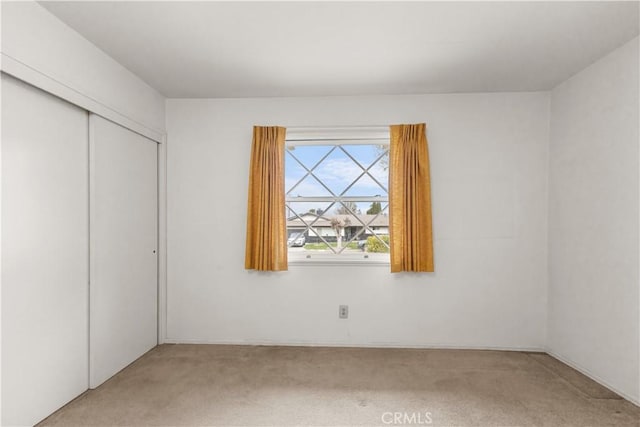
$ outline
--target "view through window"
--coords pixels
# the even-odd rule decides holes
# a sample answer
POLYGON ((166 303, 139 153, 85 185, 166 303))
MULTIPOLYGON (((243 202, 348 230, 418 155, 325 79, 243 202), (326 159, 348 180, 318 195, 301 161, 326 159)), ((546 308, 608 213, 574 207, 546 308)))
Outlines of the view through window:
POLYGON ((388 181, 388 145, 375 144, 337 143, 326 141, 319 145, 287 143, 285 161, 286 210, 289 254, 303 254, 306 259, 324 254, 337 255, 364 255, 367 259, 369 254, 389 254, 388 181))

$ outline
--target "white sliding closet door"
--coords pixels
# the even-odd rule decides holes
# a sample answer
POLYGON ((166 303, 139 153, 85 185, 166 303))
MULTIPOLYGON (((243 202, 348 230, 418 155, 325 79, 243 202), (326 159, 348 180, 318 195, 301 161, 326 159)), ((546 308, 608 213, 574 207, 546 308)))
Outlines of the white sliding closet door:
POLYGON ((2 426, 21 426, 35 424, 86 390, 88 386, 88 259, 89 230, 88 127, 88 115, 86 111, 2 73, 1 81, 2 89, 2 323, 2 426))
POLYGON ((142 355, 157 344, 157 212, 158 208, 157 143, 98 116, 91 114, 90 121, 90 304, 90 388, 95 388, 142 355))

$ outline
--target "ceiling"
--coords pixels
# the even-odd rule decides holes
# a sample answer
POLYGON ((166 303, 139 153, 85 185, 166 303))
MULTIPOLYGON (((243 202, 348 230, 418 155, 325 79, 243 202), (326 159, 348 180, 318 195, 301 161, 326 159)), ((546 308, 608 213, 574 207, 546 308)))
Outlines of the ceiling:
POLYGON ((44 7, 167 97, 182 98, 354 95, 547 90, 639 34, 638 2, 78 2, 67 2, 41 2, 44 7))

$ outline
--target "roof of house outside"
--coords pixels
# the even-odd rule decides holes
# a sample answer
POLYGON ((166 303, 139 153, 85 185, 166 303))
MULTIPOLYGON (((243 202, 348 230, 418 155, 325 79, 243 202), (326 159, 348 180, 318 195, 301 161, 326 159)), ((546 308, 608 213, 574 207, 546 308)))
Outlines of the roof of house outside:
POLYGON ((349 221, 349 226, 356 227, 362 226, 362 223, 375 227, 387 227, 389 224, 389 218, 387 214, 373 215, 368 214, 352 215, 339 214, 333 215, 319 215, 308 212, 299 216, 305 221, 303 222, 298 216, 292 216, 287 219, 287 227, 306 227, 308 223, 313 227, 331 227, 331 221, 333 218, 337 218, 344 222, 347 218, 349 221))

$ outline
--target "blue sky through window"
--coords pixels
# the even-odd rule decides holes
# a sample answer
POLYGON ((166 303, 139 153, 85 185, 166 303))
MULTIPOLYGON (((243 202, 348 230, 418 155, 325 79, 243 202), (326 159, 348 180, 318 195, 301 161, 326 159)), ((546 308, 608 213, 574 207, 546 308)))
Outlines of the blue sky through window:
MULTIPOLYGON (((338 147, 330 146, 297 146, 292 150, 288 149, 285 161, 285 188, 290 197, 301 196, 305 197, 322 196, 330 196, 329 191, 312 176, 308 176, 296 186, 296 184, 308 172, 290 155, 292 154, 310 170, 313 166, 328 153, 331 153, 312 172, 332 191, 338 196, 364 171, 338 147), (293 191, 289 192, 295 184, 293 191)), ((386 196, 387 192, 370 177, 365 173, 345 195, 362 196, 386 196)), ((381 154, 380 147, 373 145, 345 145, 345 150, 366 168, 381 154)), ((387 171, 382 163, 378 161, 369 171, 383 186, 387 187, 387 171)))
MULTIPOLYGON (((358 181, 345 192, 343 196, 369 196, 373 198, 377 196, 387 197, 388 176, 385 161, 379 161, 369 170, 370 174, 382 184, 381 186, 367 174, 360 176, 364 171, 339 147, 324 145, 301 145, 293 147, 288 147, 285 156, 285 186, 288 197, 331 197, 330 189, 336 196, 342 194, 357 177, 358 181), (295 158, 296 158, 310 170, 325 156, 324 160, 312 171, 316 177, 309 175, 305 177, 307 172, 295 158)), ((343 145, 344 150, 355 158, 366 170, 383 152, 379 145, 343 145)), ((291 206, 298 213, 307 212, 310 208, 319 209, 321 205, 311 202, 301 202, 291 206)), ((333 211, 340 207, 339 203, 329 207, 329 203, 322 203, 326 205, 322 211, 333 211)), ((370 207, 371 202, 357 204, 362 214, 370 207)))

